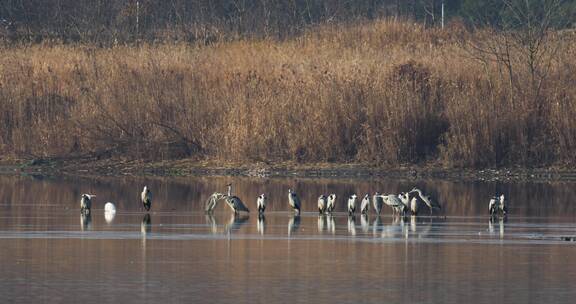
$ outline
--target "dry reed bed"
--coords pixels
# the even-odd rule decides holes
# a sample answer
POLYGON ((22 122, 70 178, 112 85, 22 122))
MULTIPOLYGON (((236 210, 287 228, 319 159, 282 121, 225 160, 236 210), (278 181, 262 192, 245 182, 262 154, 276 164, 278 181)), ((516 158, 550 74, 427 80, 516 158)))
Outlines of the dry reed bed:
MULTIPOLYGON (((0 50, 0 152, 24 157, 75 156, 89 153, 102 157, 120 157, 150 159, 193 157, 240 161, 367 162, 386 164, 433 162, 453 166, 480 166, 573 164, 576 153, 576 61, 576 49, 571 42, 554 60, 551 72, 538 98, 526 93, 531 90, 511 90, 497 63, 484 65, 473 59, 456 43, 457 35, 473 35, 455 30, 426 29, 414 24, 379 21, 349 26, 319 27, 289 41, 238 41, 203 47, 184 45, 149 45, 104 49, 87 46, 49 46, 7 47, 0 50)), ((519 78, 529 76, 520 70, 519 78)))

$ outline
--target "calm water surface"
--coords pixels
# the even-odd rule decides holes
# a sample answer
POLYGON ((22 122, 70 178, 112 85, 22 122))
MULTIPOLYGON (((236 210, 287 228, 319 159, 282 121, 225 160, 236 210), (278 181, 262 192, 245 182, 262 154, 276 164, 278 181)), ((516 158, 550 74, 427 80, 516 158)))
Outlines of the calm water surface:
POLYGON ((576 296, 576 242, 565 241, 576 235, 575 183, 521 183, 429 181, 306 179, 194 178, 41 178, 0 176, 0 303, 334 303, 574 303, 576 296), (389 208, 378 218, 372 211, 368 216, 347 217, 344 198, 355 191, 360 197, 367 192, 399 193, 416 186, 428 191, 443 204, 443 212, 434 216, 395 218, 389 208), (235 185, 234 191, 253 211, 248 215, 234 216, 223 202, 212 216, 202 213, 203 202, 213 191, 224 191, 228 181, 235 185), (496 193, 504 193, 509 197, 510 215, 506 220, 488 221, 487 198, 496 193), (318 216, 315 211, 317 195, 332 192, 338 194, 337 211, 333 216, 318 216), (155 194, 152 211, 147 215, 139 210, 139 191, 147 184, 155 194), (296 217, 287 208, 287 188, 296 189, 303 202, 303 215, 296 217), (79 214, 79 198, 82 193, 97 194, 90 217, 79 214), (269 196, 269 204, 265 217, 259 217, 255 209, 256 198, 262 192, 269 196), (115 216, 106 215, 102 207, 108 201, 114 202, 119 210, 115 216))

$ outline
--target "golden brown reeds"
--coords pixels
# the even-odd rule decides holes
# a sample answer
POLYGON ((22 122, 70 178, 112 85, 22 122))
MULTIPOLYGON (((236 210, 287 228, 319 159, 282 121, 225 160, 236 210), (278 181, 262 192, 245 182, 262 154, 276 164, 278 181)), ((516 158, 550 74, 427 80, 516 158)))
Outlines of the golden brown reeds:
MULTIPOLYGON (((483 63, 470 57, 456 42, 465 34, 459 29, 426 29, 417 23, 382 21, 318 27, 288 41, 242 40, 203 46, 173 44, 122 46, 105 49, 82 45, 7 47, 0 49, 0 153, 28 157, 69 156, 91 154, 101 157, 113 156, 148 159, 195 157, 252 162, 261 161, 413 163, 436 162, 452 166, 483 166, 573 164, 576 153, 576 89, 574 37, 553 61, 550 73, 539 96, 532 96, 529 90, 511 90, 497 63, 483 63)), ((518 77, 529 77, 519 69, 518 77)))

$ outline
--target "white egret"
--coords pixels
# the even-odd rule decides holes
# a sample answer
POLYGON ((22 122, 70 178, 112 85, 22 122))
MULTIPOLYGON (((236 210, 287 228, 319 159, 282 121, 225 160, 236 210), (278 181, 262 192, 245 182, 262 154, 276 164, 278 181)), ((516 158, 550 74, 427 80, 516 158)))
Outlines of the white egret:
POLYGON ((107 202, 104 207, 104 213, 105 221, 109 224, 112 222, 116 214, 116 209, 115 205, 111 202, 107 202))

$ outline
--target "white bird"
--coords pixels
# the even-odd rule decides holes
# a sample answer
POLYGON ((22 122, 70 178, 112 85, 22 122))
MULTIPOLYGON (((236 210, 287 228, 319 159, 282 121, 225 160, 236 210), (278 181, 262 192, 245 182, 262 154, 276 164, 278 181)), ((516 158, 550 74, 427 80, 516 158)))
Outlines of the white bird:
POLYGON ((352 194, 348 199, 347 207, 348 205, 348 211, 349 215, 353 215, 355 212, 356 208, 356 204, 357 196, 356 194, 352 194))
POLYGON ((245 205, 240 198, 231 194, 231 190, 232 186, 231 184, 228 184, 228 194, 224 197, 225 201, 229 207, 233 210, 235 214, 239 212, 249 212, 249 210, 245 205))
POLYGON ((384 201, 380 193, 379 192, 375 192, 375 193, 373 196, 373 205, 375 210, 378 215, 381 213, 384 202, 384 201))
POLYGON ((257 197, 257 207, 259 214, 264 213, 266 206, 266 202, 267 198, 264 193, 257 197))
POLYGON ((143 190, 141 194, 141 201, 143 205, 143 206, 148 212, 150 210, 152 201, 152 194, 150 190, 147 186, 144 186, 143 190))
POLYGON ((441 209, 441 205, 430 197, 426 195, 424 195, 420 189, 414 188, 408 193, 417 193, 420 199, 421 200, 427 205, 430 210, 430 214, 434 213, 433 212, 433 209, 441 209))
POLYGON ((297 194, 290 189, 288 191, 289 204, 296 213, 296 214, 300 214, 301 207, 301 203, 299 198, 297 194))
POLYGON ((88 194, 82 194, 80 203, 81 209, 81 213, 84 213, 89 214, 91 210, 91 208, 92 198, 96 197, 96 195, 88 194))
POLYGON ((105 221, 109 224, 113 221, 116 214, 116 208, 114 204, 110 202, 107 202, 104 207, 104 213, 105 221))
POLYGON ((318 206, 319 214, 322 214, 326 212, 327 204, 327 199, 326 195, 320 195, 318 199, 318 206))
POLYGON ((369 210, 370 202, 370 198, 369 194, 366 194, 363 199, 361 203, 361 213, 363 214, 367 214, 369 210))
POLYGON ((104 207, 104 211, 107 212, 112 213, 116 213, 116 209, 115 205, 111 202, 107 202, 104 207))
POLYGON ((330 213, 332 213, 335 208, 336 196, 336 194, 331 194, 328 196, 327 203, 327 211, 330 213))

